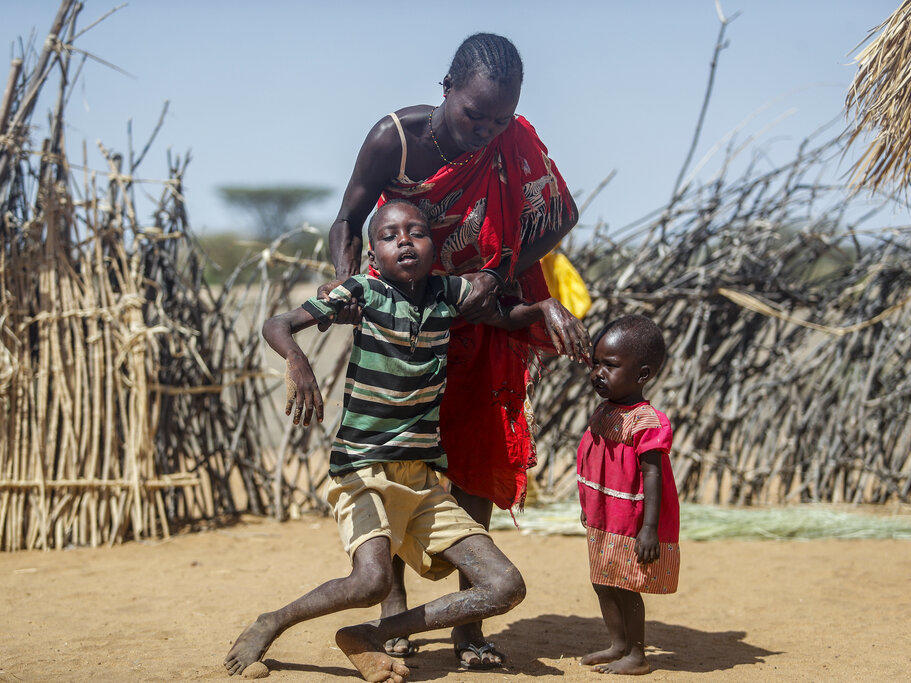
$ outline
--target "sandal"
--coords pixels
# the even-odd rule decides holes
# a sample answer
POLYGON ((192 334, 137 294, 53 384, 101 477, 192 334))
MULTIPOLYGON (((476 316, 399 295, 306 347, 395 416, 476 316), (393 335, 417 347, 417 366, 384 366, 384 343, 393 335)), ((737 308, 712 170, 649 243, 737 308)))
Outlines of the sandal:
POLYGON ((384 642, 384 651, 390 656, 398 658, 404 658, 412 655, 417 652, 417 647, 412 640, 402 637, 389 639, 386 643, 393 641, 393 647, 401 640, 406 640, 408 643, 408 649, 403 652, 396 651, 389 648, 384 642))
POLYGON ((487 670, 503 666, 505 662, 506 658, 504 654, 496 650, 495 645, 491 642, 486 642, 480 646, 467 642, 461 642, 454 646, 455 655, 462 667, 473 670, 487 670), (477 655, 479 661, 469 664, 464 661, 462 655, 469 651, 477 655), (500 657, 500 662, 485 661, 482 655, 487 653, 492 653, 500 657))

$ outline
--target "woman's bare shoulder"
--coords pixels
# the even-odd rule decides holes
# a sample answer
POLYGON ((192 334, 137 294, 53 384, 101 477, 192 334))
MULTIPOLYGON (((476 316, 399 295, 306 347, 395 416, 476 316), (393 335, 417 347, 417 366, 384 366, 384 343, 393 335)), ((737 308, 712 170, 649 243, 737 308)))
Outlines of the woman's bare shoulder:
POLYGON ((430 105, 422 104, 405 107, 395 111, 404 129, 410 133, 417 136, 422 133, 427 123, 428 118, 433 109, 430 105))

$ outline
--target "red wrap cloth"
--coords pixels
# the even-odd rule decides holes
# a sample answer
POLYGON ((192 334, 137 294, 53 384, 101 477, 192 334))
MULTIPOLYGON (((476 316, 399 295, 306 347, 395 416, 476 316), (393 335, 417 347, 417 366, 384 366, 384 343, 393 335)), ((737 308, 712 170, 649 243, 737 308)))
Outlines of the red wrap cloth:
MULTIPOLYGON (((397 183, 385 189, 379 203, 400 197, 418 205, 428 216, 436 251, 435 273, 460 275, 499 265, 502 258, 509 257, 514 266, 523 244, 559 227, 571 200, 566 184, 529 121, 518 115, 505 131, 479 152, 465 154, 454 161, 465 165, 446 165, 431 177, 419 183, 397 183)), ((441 406, 440 429, 449 464, 447 476, 464 491, 486 498, 505 510, 524 501, 527 484, 526 469, 535 465, 532 440, 524 413, 528 358, 535 348, 553 350, 543 323, 514 333, 485 325, 455 324, 451 330, 446 388, 441 406)), ((521 298, 529 303, 550 297, 540 266, 536 264, 518 277, 521 298)))

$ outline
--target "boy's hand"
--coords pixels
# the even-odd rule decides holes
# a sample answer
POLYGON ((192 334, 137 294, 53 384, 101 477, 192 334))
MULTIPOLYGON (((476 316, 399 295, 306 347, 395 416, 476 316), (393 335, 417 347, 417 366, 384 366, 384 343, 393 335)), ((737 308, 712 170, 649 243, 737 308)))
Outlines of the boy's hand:
POLYGON ((302 412, 305 425, 309 425, 314 411, 318 421, 322 423, 324 406, 319 388, 309 363, 305 357, 295 355, 289 357, 287 361, 286 378, 287 399, 285 411, 286 415, 291 415, 294 406, 293 424, 300 424, 302 412))
MULTIPOLYGON (((358 324, 362 316, 362 302, 355 298, 345 305, 337 310, 334 320, 335 324, 358 324)), ((319 287, 317 291, 317 298, 323 301, 329 301, 329 293, 338 286, 344 283, 346 280, 338 279, 324 284, 319 287)), ((326 331, 332 323, 332 322, 324 322, 317 325, 319 331, 326 331)))
POLYGON ((580 521, 584 529, 587 529, 587 518, 585 513, 583 509, 580 516, 580 521))
POLYGON ((645 564, 651 563, 659 559, 660 551, 660 545, 658 541, 657 531, 655 527, 644 525, 641 529, 636 538, 635 550, 640 563, 645 564))
POLYGON ((556 299, 550 298, 540 303, 543 319, 552 342, 559 354, 569 356, 572 360, 590 364, 591 344, 588 332, 584 325, 556 299))

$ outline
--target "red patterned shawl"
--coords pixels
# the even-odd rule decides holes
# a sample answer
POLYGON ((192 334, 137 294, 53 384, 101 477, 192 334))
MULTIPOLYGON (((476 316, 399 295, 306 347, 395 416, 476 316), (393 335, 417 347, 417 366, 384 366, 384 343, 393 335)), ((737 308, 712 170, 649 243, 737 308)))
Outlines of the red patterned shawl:
MULTIPOLYGON (((461 155, 455 162, 470 160, 462 166, 446 165, 430 178, 418 183, 396 183, 385 190, 379 204, 394 198, 404 198, 418 205, 428 216, 437 255, 434 272, 460 275, 499 265, 501 258, 511 255, 515 265, 522 243, 560 226, 564 209, 570 200, 566 184, 531 124, 518 115, 504 132, 478 153, 461 155)), ((449 462, 447 476, 464 491, 487 498, 504 509, 524 502, 527 480, 525 470, 535 464, 533 445, 524 411, 529 352, 535 347, 553 350, 542 324, 512 333, 485 325, 456 324, 451 331, 446 388, 441 407, 440 431, 449 462)), ((518 277, 521 299, 538 302, 550 296, 539 263, 518 277)))

